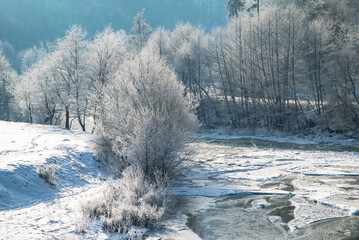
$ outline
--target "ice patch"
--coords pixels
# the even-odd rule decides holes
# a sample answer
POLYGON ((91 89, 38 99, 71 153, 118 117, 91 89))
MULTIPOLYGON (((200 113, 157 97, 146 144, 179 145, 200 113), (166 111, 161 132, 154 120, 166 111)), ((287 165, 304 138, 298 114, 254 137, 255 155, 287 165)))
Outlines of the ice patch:
POLYGON ((264 199, 259 199, 252 201, 252 203, 251 204, 254 209, 261 209, 265 208, 268 204, 268 202, 264 199))

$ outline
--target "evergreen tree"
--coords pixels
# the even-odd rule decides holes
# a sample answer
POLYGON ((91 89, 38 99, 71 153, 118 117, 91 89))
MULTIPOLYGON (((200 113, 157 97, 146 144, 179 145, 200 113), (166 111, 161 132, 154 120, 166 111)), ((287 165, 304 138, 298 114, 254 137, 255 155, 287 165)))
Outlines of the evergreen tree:
POLYGON ((258 0, 253 0, 254 3, 246 10, 249 12, 256 9, 257 11, 258 16, 259 14, 259 8, 260 4, 259 6, 260 1, 258 0))
POLYGON ((258 0, 252 0, 249 4, 249 8, 245 0, 228 0, 226 7, 226 8, 228 12, 228 17, 230 18, 234 16, 238 18, 239 12, 243 12, 245 10, 248 12, 250 12, 254 10, 256 10, 258 15, 259 15, 259 11, 260 1, 258 0))
POLYGON ((245 8, 246 2, 243 0, 228 0, 226 7, 226 8, 228 12, 228 17, 230 18, 236 16, 234 17, 238 17, 240 11, 241 13, 245 8))

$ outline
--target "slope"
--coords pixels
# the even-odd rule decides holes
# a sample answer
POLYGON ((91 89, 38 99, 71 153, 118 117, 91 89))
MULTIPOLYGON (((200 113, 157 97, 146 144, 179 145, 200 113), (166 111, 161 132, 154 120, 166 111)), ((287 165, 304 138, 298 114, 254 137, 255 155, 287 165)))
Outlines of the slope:
MULTIPOLYGON (((76 225, 83 222, 79 214, 80 202, 97 192, 103 179, 107 177, 107 171, 95 154, 92 149, 94 138, 91 134, 73 132, 57 127, 5 122, 0 121, 0 239, 40 239, 64 237, 71 235, 75 238, 76 225), (40 166, 52 166, 55 170, 56 185, 51 185, 40 178, 38 173, 40 166)), ((105 236, 101 237, 102 231, 97 231, 96 236, 89 234, 90 238, 105 238, 105 236)))

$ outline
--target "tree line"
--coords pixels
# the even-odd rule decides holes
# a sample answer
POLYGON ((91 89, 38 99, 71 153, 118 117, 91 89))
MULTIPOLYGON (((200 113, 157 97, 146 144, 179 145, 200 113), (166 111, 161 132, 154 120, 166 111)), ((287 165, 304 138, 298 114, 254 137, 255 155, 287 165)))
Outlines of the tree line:
POLYGON ((201 122, 207 127, 226 126, 236 127, 278 129, 283 131, 300 132, 316 127, 325 130, 343 132, 355 131, 358 127, 359 95, 358 89, 359 77, 359 52, 358 7, 353 0, 337 1, 333 0, 273 1, 266 5, 254 0, 248 8, 231 0, 226 4, 230 15, 227 26, 214 29, 209 33, 198 27, 185 23, 180 23, 171 31, 160 27, 154 30, 143 20, 143 12, 134 17, 134 25, 129 34, 121 30, 116 31, 108 27, 91 39, 87 38, 86 31, 79 26, 73 26, 64 37, 53 43, 30 49, 23 56, 23 71, 18 78, 15 73, 6 75, 16 81, 2 80, 2 91, 6 91, 1 100, 2 109, 14 107, 12 113, 3 114, 1 118, 48 124, 61 125, 70 129, 75 122, 84 130, 93 131, 87 127, 87 122, 91 121, 91 128, 97 125, 104 107, 104 90, 109 80, 124 61, 133 58, 145 47, 158 54, 175 73, 178 79, 183 83, 186 97, 197 103, 196 113, 201 122), (240 8, 230 10, 231 5, 240 8))

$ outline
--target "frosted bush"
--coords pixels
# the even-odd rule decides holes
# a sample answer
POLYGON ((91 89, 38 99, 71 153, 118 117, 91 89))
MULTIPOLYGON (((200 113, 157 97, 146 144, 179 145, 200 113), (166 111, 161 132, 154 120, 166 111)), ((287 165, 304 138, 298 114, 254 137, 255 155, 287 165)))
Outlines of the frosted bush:
POLYGON ((49 165, 44 165, 39 167, 38 172, 40 178, 41 178, 51 185, 55 186, 56 184, 55 178, 56 166, 52 164, 47 164, 49 165))
POLYGON ((164 211, 165 203, 165 196, 164 189, 158 187, 147 180, 142 170, 138 167, 128 167, 123 173, 121 180, 112 180, 104 187, 101 198, 100 196, 82 205, 82 214, 90 218, 98 218, 102 223, 105 230, 112 232, 117 232, 126 233, 133 227, 138 227, 151 228, 156 226, 164 211))
POLYGON ((87 211, 82 208, 82 214, 79 215, 75 220, 76 232, 78 233, 82 233, 86 232, 87 228, 88 228, 91 220, 87 211))

